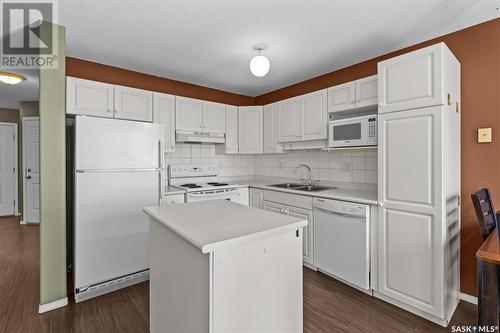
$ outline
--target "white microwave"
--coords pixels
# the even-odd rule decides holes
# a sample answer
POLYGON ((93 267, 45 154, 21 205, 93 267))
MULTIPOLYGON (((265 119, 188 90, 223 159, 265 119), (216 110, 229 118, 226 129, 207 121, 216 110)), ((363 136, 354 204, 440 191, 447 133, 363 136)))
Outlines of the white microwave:
POLYGON ((367 116, 362 116, 343 119, 331 120, 329 122, 329 147, 369 146, 377 145, 377 115, 365 115, 367 116))

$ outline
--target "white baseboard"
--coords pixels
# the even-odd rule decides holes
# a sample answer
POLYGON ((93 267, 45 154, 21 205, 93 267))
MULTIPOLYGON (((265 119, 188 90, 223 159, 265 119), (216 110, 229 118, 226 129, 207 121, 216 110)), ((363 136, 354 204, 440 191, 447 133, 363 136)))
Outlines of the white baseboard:
POLYGON ((459 299, 473 304, 476 305, 477 305, 477 297, 476 297, 463 293, 460 292, 459 295, 459 299))
POLYGON ((68 298, 67 297, 48 303, 39 305, 38 313, 40 314, 46 312, 62 307, 66 306, 68 303, 68 298))
POLYGON ((26 222, 22 220, 20 220, 20 224, 22 225, 26 225, 26 222))

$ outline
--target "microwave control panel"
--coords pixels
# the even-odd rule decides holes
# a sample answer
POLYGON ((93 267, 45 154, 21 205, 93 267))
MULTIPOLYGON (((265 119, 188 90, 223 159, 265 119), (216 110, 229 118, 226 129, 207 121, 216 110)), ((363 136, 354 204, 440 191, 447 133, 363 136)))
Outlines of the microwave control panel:
POLYGON ((368 137, 371 138, 375 138, 376 136, 376 130, 377 124, 375 116, 374 118, 369 118, 368 121, 368 137))

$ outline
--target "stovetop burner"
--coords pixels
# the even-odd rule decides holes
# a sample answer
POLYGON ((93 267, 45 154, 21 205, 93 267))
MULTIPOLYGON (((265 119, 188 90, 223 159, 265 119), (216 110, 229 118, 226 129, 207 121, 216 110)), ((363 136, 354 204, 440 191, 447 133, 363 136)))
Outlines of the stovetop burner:
POLYGON ((187 183, 189 184, 184 184, 180 185, 181 187, 194 188, 201 188, 202 186, 192 183, 187 183))
POLYGON ((206 184, 213 186, 226 186, 230 184, 225 183, 213 182, 209 182, 206 184))

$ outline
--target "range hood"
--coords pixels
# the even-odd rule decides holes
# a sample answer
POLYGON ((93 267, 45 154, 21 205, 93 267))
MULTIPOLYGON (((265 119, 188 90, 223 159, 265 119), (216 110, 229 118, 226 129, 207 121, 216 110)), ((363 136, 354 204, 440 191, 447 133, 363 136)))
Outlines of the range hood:
POLYGON ((181 131, 176 131, 176 142, 193 143, 225 143, 225 134, 219 133, 205 133, 201 132, 181 131))

